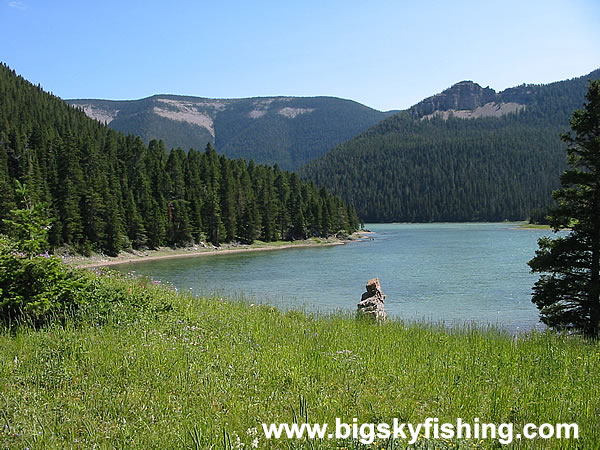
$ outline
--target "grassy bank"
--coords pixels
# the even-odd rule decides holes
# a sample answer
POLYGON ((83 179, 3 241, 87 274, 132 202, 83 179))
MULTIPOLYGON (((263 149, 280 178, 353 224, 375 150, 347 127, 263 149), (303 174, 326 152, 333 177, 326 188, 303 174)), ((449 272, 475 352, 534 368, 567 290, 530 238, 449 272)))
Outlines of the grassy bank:
MULTIPOLYGON (((441 422, 478 419, 482 422, 546 423, 577 422, 580 428, 579 441, 543 440, 513 444, 514 448, 599 448, 600 385, 600 345, 577 338, 536 333, 516 339, 493 330, 459 329, 448 330, 426 325, 412 325, 391 321, 380 326, 342 316, 323 317, 216 299, 197 299, 139 279, 121 279, 114 275, 98 279, 97 287, 120 299, 107 308, 86 307, 74 320, 36 330, 29 326, 1 330, 0 337, 0 448, 195 448, 252 447, 253 442, 261 448, 354 448, 355 441, 266 441, 259 425, 263 422, 292 422, 294 414, 308 417, 308 421, 334 423, 336 416, 348 422, 392 422, 392 418, 415 423, 437 416, 441 422)), ((497 448, 497 441, 460 441, 423 442, 415 448, 497 448)), ((404 448, 405 443, 379 443, 359 448, 404 448)))
POLYGON ((547 230, 551 230, 551 228, 549 225, 539 224, 523 223, 523 224, 519 226, 519 228, 526 229, 536 229, 547 230))

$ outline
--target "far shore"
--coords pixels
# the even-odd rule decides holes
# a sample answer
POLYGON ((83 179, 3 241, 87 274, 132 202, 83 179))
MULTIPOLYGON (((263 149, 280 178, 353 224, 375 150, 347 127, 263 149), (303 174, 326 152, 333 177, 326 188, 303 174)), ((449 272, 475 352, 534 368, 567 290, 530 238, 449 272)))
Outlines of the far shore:
POLYGON ((224 244, 220 247, 209 245, 196 245, 191 247, 175 249, 164 247, 154 250, 123 251, 118 256, 114 257, 98 254, 90 256, 68 256, 64 258, 65 262, 78 268, 91 268, 168 259, 197 257, 263 251, 271 251, 283 249, 314 247, 336 246, 363 239, 368 232, 359 231, 347 239, 331 238, 313 238, 305 240, 291 241, 279 241, 266 243, 259 241, 249 245, 239 244, 224 244))

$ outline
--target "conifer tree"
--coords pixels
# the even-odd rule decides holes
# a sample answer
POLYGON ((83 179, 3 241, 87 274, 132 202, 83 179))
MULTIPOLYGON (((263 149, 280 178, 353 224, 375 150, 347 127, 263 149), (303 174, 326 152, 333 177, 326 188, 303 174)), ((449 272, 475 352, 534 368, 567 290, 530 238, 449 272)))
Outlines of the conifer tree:
POLYGON ((302 191, 297 174, 292 174, 290 178, 290 192, 289 207, 291 218, 291 223, 292 227, 291 232, 293 239, 306 239, 306 226, 303 208, 303 202, 302 191))
POLYGON ((274 166, 274 186, 276 194, 275 211, 275 221, 278 233, 278 238, 284 240, 288 239, 288 234, 290 219, 288 208, 289 194, 289 185, 287 179, 286 174, 279 169, 277 165, 274 166))
POLYGON ((273 172, 263 167, 262 176, 263 181, 258 188, 259 189, 258 200, 258 209, 261 213, 261 230, 260 234, 262 240, 269 242, 277 239, 276 235, 275 212, 275 205, 273 199, 274 195, 273 190, 273 172))
POLYGON ((226 232, 221 219, 220 200, 219 202, 218 191, 210 183, 206 188, 204 207, 204 217, 206 217, 204 222, 207 238, 213 245, 217 246, 221 243, 226 232))
POLYGON ((238 206, 240 217, 240 225, 238 228, 238 234, 241 240, 246 243, 252 243, 258 236, 260 228, 260 218, 251 178, 249 172, 244 172, 240 181, 238 193, 238 206))
POLYGON ((81 196, 83 185, 83 175, 79 161, 79 146, 76 140, 75 136, 68 134, 66 141, 60 149, 59 162, 58 160, 59 168, 63 176, 60 177, 58 191, 57 206, 62 224, 62 242, 80 248, 84 241, 83 227, 80 208, 81 202, 81 196))
POLYGON ((220 157, 221 173, 220 191, 222 220, 225 230, 225 240, 229 242, 233 240, 236 234, 236 221, 235 194, 235 181, 232 172, 231 163, 223 156, 220 157))
POLYGON ((108 256, 117 256, 123 248, 123 235, 124 231, 122 225, 122 217, 120 215, 116 197, 112 194, 107 197, 104 219, 105 228, 104 231, 104 238, 101 244, 101 251, 105 251, 108 256))
POLYGON ((127 198, 125 210, 125 222, 127 235, 133 248, 139 249, 146 245, 147 239, 146 230, 141 216, 135 202, 133 192, 131 191, 127 194, 127 198))
POLYGON ((570 167, 561 177, 562 188, 554 192, 553 197, 557 204, 548 219, 555 232, 568 227, 572 229, 567 236, 554 238, 547 237, 539 240, 539 247, 534 258, 529 262, 532 272, 544 273, 534 285, 532 300, 540 310, 541 320, 549 326, 557 328, 573 328, 583 331, 586 335, 596 337, 600 334, 600 79, 590 82, 586 103, 583 109, 575 111, 570 121, 572 132, 561 137, 568 145, 567 153, 570 167))
POLYGON ((19 251, 23 252, 28 258, 32 258, 49 249, 47 237, 53 219, 48 219, 46 211, 46 205, 34 202, 27 186, 15 180, 16 188, 16 192, 20 200, 21 208, 11 210, 9 219, 2 219, 8 231, 15 241, 19 251))
MULTIPOLYGON (((322 196, 313 185, 303 184, 296 176, 282 170, 239 160, 233 161, 218 155, 211 143, 202 151, 176 149, 169 152, 162 141, 152 141, 146 146, 140 137, 123 135, 88 117, 80 110, 68 106, 61 100, 31 85, 0 63, 0 219, 6 219, 17 205, 14 181, 28 184, 30 198, 37 203, 48 202, 48 214, 57 218, 49 232, 50 245, 54 248, 66 245, 85 254, 94 249, 114 256, 123 248, 158 247, 164 245, 186 245, 208 239, 216 245, 238 239, 249 242, 260 237, 266 241, 320 234, 319 201, 322 196)), ((331 220, 344 220, 339 211, 331 211, 331 220)), ((8 231, 8 224, 0 221, 0 232, 8 231)))
MULTIPOLYGON (((13 196, 13 189, 11 186, 10 176, 8 170, 8 157, 5 145, 5 136, 0 132, 0 217, 8 217, 9 212, 16 207, 13 196)), ((0 233, 5 231, 5 225, 0 221, 0 233)))

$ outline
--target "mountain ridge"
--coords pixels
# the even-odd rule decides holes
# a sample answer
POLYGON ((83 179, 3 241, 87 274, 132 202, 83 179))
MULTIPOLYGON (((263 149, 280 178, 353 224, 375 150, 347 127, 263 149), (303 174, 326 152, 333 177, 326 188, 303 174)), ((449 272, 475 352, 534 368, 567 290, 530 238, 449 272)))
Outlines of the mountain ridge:
POLYGON ((48 230, 49 246, 87 254, 94 250, 115 256, 123 249, 136 249, 204 245, 207 241, 216 246, 223 242, 251 243, 258 239, 263 241, 304 239, 310 237, 327 237, 340 231, 354 232, 359 224, 354 209, 313 184, 301 182, 296 174, 273 167, 219 156, 210 143, 204 151, 175 149, 169 152, 160 141, 152 140, 147 147, 139 137, 118 132, 88 117, 78 109, 70 107, 61 99, 34 85, 0 62, 0 234, 13 232, 9 223, 1 220, 12 216, 11 211, 20 206, 23 195, 19 191, 18 182, 27 186, 26 202, 43 203, 46 214, 54 220, 48 230))
MULTIPOLYGON (((477 108, 494 103, 498 99, 524 106, 511 113, 465 120, 455 111, 475 111, 452 109, 465 104, 452 97, 452 91, 430 97, 408 109, 382 121, 354 138, 335 147, 323 156, 312 161, 299 171, 301 177, 331 190, 353 204, 363 220, 377 222, 440 222, 521 220, 528 218, 535 208, 544 208, 551 200, 551 191, 559 187, 559 177, 566 166, 565 147, 558 136, 569 130, 569 120, 574 110, 583 106, 588 79, 600 78, 600 69, 583 76, 544 85, 522 85, 502 91, 500 99, 493 91, 478 91, 468 106, 477 108), (436 112, 431 108, 437 101, 436 112)), ((474 84, 458 88, 477 89, 474 84)))
POLYGON ((140 136, 146 143, 155 138, 164 140, 168 148, 203 148, 207 142, 213 143, 219 152, 229 157, 251 159, 258 163, 279 164, 282 169, 295 170, 309 161, 323 154, 332 147, 356 135, 385 118, 393 115, 395 111, 381 112, 351 100, 328 96, 304 97, 282 96, 221 99, 172 94, 159 94, 136 100, 112 100, 76 99, 64 100, 70 105, 81 108, 88 116, 105 123, 115 130, 140 136))
POLYGON ((540 102, 540 90, 547 90, 558 84, 577 78, 545 84, 523 84, 497 92, 488 86, 484 87, 471 80, 462 80, 404 110, 379 111, 352 100, 329 96, 300 97, 296 96, 282 96, 223 98, 201 97, 177 94, 156 94, 140 99, 120 100, 98 99, 74 99, 64 100, 70 105, 81 108, 88 116, 107 124, 115 130, 140 136, 146 142, 155 139, 163 139, 168 148, 203 148, 208 141, 215 145, 218 152, 232 158, 242 158, 260 163, 277 164, 285 170, 296 170, 327 153, 331 149, 357 136, 386 119, 403 111, 418 119, 442 118, 479 119, 488 117, 497 118, 521 112, 529 106, 540 102))

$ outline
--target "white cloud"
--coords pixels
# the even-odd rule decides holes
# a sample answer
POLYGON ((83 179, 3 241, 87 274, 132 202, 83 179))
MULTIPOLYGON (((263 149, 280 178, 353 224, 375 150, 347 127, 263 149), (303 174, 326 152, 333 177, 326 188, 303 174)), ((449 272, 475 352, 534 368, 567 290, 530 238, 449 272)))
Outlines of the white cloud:
POLYGON ((26 9, 26 6, 23 2, 19 1, 11 1, 7 3, 9 7, 22 10, 26 9))

